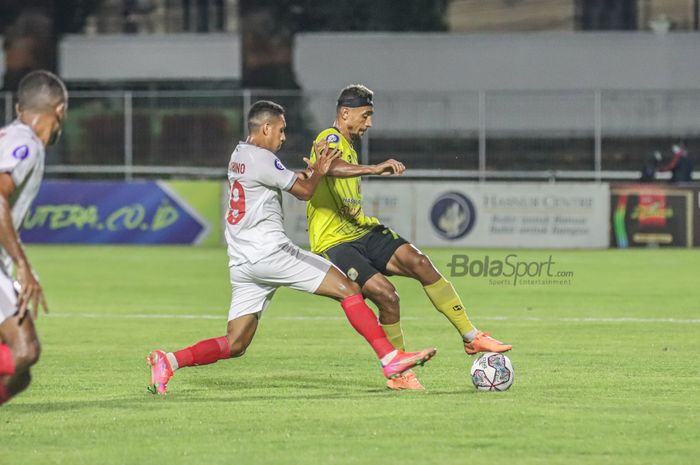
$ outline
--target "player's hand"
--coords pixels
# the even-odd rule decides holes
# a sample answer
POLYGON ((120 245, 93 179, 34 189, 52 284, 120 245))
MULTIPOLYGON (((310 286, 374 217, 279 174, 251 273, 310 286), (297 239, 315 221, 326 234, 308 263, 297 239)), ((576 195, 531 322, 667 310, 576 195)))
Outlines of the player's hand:
POLYGON ((39 310, 39 306, 43 307, 44 313, 48 313, 48 307, 43 294, 43 290, 39 282, 27 262, 18 264, 17 270, 17 281, 19 282, 20 288, 18 295, 18 315, 21 322, 31 308, 35 320, 38 316, 39 310))
POLYGON ((307 174, 309 178, 313 173, 313 171, 314 165, 309 158, 305 157, 303 157, 303 161, 305 162, 307 166, 305 170, 302 171, 307 174))
POLYGON ((316 161, 312 164, 310 160, 304 157, 304 160, 311 171, 318 171, 323 177, 327 174, 333 162, 340 157, 341 151, 337 148, 330 148, 326 140, 314 145, 314 149, 316 154, 316 161))
MULTIPOLYGON (((306 157, 302 157, 303 160, 307 165, 306 169, 298 171, 297 173, 300 179, 305 180, 309 178, 313 175, 314 164, 306 157)), ((328 145, 328 141, 323 140, 313 144, 313 152, 317 157, 322 149, 328 145)))
MULTIPOLYGON (((301 179, 307 179, 312 176, 314 169, 314 165, 309 158, 303 156, 303 161, 306 163, 307 167, 306 169, 299 172, 301 179)), ((314 153, 317 157, 320 152, 328 147, 328 140, 322 140, 313 144, 314 153)))
POLYGON ((400 175, 404 173, 406 169, 405 164, 393 159, 389 159, 375 166, 375 175, 382 175, 386 176, 395 175, 400 175))

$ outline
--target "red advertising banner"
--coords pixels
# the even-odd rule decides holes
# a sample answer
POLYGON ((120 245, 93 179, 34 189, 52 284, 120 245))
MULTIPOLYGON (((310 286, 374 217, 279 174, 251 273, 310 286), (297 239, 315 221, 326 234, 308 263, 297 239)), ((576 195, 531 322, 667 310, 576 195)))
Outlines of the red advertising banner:
POLYGON ((635 247, 687 247, 700 246, 700 186, 693 184, 676 184, 678 185, 613 183, 610 187, 611 199, 611 246, 620 248, 635 247))

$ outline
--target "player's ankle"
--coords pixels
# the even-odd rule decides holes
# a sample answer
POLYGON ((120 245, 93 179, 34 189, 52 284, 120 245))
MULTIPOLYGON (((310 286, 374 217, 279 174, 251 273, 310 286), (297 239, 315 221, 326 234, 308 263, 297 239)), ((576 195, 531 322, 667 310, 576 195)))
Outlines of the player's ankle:
POLYGON ((399 351, 395 349, 396 350, 391 351, 381 358, 381 362, 382 366, 385 366, 392 361, 399 351))
POLYGON ((478 332, 479 331, 475 328, 470 331, 469 332, 462 335, 464 342, 472 342, 475 338, 478 332))
POLYGON ((170 367, 173 372, 177 370, 179 367, 179 365, 175 356, 172 352, 168 352, 167 354, 166 352, 166 357, 170 365, 170 367))

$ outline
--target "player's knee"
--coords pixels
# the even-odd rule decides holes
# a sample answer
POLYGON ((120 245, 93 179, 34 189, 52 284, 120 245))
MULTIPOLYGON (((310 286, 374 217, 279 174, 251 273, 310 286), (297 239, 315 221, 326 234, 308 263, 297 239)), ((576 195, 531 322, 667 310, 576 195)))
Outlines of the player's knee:
POLYGON ((419 253, 414 260, 414 268, 418 270, 423 270, 432 269, 433 267, 432 263, 429 258, 425 254, 419 253))
POLYGON ((425 285, 435 280, 436 276, 439 276, 439 272, 436 270, 431 261, 426 255, 419 253, 412 259, 410 269, 413 278, 419 280, 425 285))
POLYGON ((398 308, 400 299, 398 294, 393 286, 388 286, 373 290, 370 294, 370 299, 382 309, 382 311, 387 311, 394 308, 398 308))
POLYGON ((28 368, 37 363, 40 357, 41 351, 40 345, 38 341, 34 341, 29 343, 20 345, 19 347, 13 349, 13 355, 15 360, 15 364, 18 369, 19 370, 28 368))
POLYGON ((357 283, 347 279, 345 285, 347 289, 347 292, 349 292, 349 295, 354 295, 359 294, 361 293, 361 289, 359 285, 357 283))
POLYGON ((361 293, 361 290, 358 284, 352 281, 348 278, 344 278, 338 282, 337 287, 337 291, 340 298, 343 299, 361 293))

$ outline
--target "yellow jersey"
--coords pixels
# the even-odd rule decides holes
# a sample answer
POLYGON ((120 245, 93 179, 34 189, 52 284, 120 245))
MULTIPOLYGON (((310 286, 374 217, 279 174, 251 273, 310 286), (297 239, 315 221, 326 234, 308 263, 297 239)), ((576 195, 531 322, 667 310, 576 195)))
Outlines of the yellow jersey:
MULTIPOLYGON (((358 239, 372 230, 375 226, 381 224, 377 218, 366 216, 362 209, 362 198, 360 186, 360 177, 342 178, 337 178, 326 176, 320 183, 311 199, 307 203, 307 221, 311 250, 315 253, 322 253, 333 246, 358 239)), ((319 134, 313 143, 326 140, 331 148, 339 148, 341 152, 341 158, 347 163, 358 164, 358 155, 351 143, 335 128, 327 128, 319 134)), ((315 162, 315 154, 312 147, 310 157, 311 161, 315 162)))

